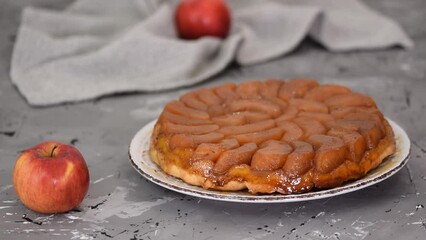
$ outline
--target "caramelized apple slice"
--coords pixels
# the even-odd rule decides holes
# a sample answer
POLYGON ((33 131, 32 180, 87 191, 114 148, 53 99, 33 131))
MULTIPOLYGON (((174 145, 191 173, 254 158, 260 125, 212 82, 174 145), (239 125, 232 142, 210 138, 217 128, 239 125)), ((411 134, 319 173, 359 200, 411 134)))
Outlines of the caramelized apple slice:
POLYGON ((277 125, 284 130, 284 134, 282 138, 283 141, 289 142, 301 139, 304 133, 302 129, 296 124, 290 121, 277 121, 277 125))
POLYGON ((222 105, 212 105, 208 107, 207 112, 209 115, 209 116, 213 118, 214 117, 221 116, 225 114, 226 112, 226 111, 222 105))
POLYGON ((213 122, 220 126, 228 126, 241 125, 246 123, 246 121, 245 117, 239 114, 228 114, 223 116, 213 117, 212 120, 213 122))
POLYGON ((191 118, 206 120, 210 118, 208 114, 204 111, 197 110, 186 106, 181 102, 179 101, 174 100, 170 102, 165 106, 166 110, 176 114, 191 118))
POLYGON ((312 100, 302 99, 290 99, 289 102, 290 105, 294 105, 295 106, 300 110, 310 112, 315 112, 328 113, 328 108, 324 103, 318 102, 312 100))
POLYGON ((359 129, 360 134, 365 138, 367 144, 367 148, 370 150, 377 146, 380 141, 384 135, 384 134, 379 126, 372 120, 341 120, 345 122, 356 125, 359 129))
POLYGON ((205 134, 201 135, 183 134, 176 134, 171 137, 170 142, 170 147, 173 149, 179 147, 195 147, 202 143, 213 143, 218 142, 224 138, 224 134, 214 132, 212 133, 205 134))
POLYGON ((364 110, 359 110, 359 107, 358 110, 359 111, 347 113, 345 116, 343 116, 344 119, 355 120, 372 120, 376 122, 378 124, 380 124, 382 120, 382 116, 376 112, 375 112, 371 110, 370 111, 364 110))
POLYGON ((325 104, 331 107, 342 106, 353 106, 376 107, 375 103, 373 99, 367 96, 357 93, 351 92, 351 93, 336 95, 329 98, 324 101, 325 104))
POLYGON ((288 156, 292 152, 292 147, 288 144, 283 142, 277 141, 268 141, 266 145, 257 151, 253 156, 251 163, 251 167, 255 170, 263 171, 265 170, 269 171, 278 169, 282 168, 288 156))
POLYGON ((240 97, 245 98, 258 98, 260 97, 258 93, 261 83, 262 82, 256 81, 249 81, 241 83, 237 86, 237 87, 235 91, 240 97))
POLYGON ((310 143, 315 146, 317 152, 314 159, 315 169, 320 173, 329 173, 344 162, 347 154, 347 149, 342 139, 336 137, 324 135, 311 135, 306 141, 310 143))
POLYGON ((214 88, 214 91, 218 97, 219 96, 222 99, 226 101, 229 101, 241 98, 235 93, 236 85, 237 84, 231 83, 227 83, 214 88))
POLYGON ((197 91, 196 91, 198 98, 203 102, 208 105, 217 105, 222 103, 222 99, 218 97, 212 89, 201 89, 197 91))
POLYGON ((278 118, 276 118, 277 121, 290 120, 296 117, 298 113, 298 110, 296 106, 289 105, 284 111, 278 118))
POLYGON ((342 118, 351 113, 354 113, 365 112, 374 114, 379 111, 375 108, 359 106, 338 106, 331 109, 330 110, 330 114, 337 118, 342 118))
POLYGON ((302 79, 293 79, 286 83, 281 86, 278 96, 282 99, 286 101, 294 97, 295 98, 299 98, 303 97, 306 92, 311 89, 318 86, 319 85, 316 81, 312 80, 302 79))
POLYGON ((255 132, 251 133, 241 134, 233 136, 234 137, 242 144, 253 142, 257 144, 259 144, 263 142, 271 139, 278 140, 282 137, 284 131, 282 128, 276 127, 278 128, 273 128, 263 131, 255 132))
POLYGON ((359 162, 362 158, 365 152, 366 148, 366 142, 363 136, 361 135, 357 132, 353 131, 349 131, 342 129, 332 129, 328 131, 328 135, 333 136, 335 136, 341 138, 348 147, 349 149, 349 155, 347 158, 355 162, 359 162))
POLYGON ((266 99, 277 98, 278 96, 278 92, 281 86, 284 82, 280 80, 271 79, 266 81, 262 84, 261 83, 260 89, 259 91, 261 96, 266 99))
POLYGON ((163 112, 160 117, 160 120, 169 121, 176 124, 185 125, 206 125, 211 124, 213 123, 209 120, 205 120, 201 119, 190 118, 172 113, 168 111, 163 111, 163 112))
POLYGON ((376 114, 369 112, 357 112, 355 113, 348 113, 345 117, 344 115, 344 119, 349 120, 361 120, 374 121, 377 126, 380 126, 381 131, 384 133, 385 131, 382 121, 384 120, 382 115, 380 114, 376 114))
POLYGON ((190 92, 180 97, 180 101, 184 103, 185 105, 198 110, 203 110, 203 111, 207 110, 208 106, 197 98, 197 96, 195 92, 190 92))
POLYGON ((307 99, 318 101, 322 101, 326 100, 326 99, 336 95, 343 94, 351 92, 347 87, 337 85, 329 84, 325 84, 327 85, 322 85, 317 87, 310 90, 305 94, 304 98, 307 99))
POLYGON ((235 112, 242 111, 248 111, 263 112, 273 117, 278 117, 281 113, 281 107, 276 104, 270 102, 270 101, 255 99, 243 99, 239 100, 236 100, 232 102, 229 103, 228 106, 230 110, 235 112))
POLYGON ((332 121, 334 121, 334 117, 331 115, 326 113, 312 112, 299 112, 298 115, 298 117, 302 117, 314 119, 322 123, 326 123, 332 121))
POLYGON ((219 129, 219 125, 197 125, 191 126, 175 124, 170 122, 166 122, 162 125, 164 133, 169 134, 183 133, 192 134, 204 134, 212 132, 219 129))
POLYGON ((193 156, 192 157, 192 161, 207 160, 211 161, 216 162, 216 161, 221 153, 227 150, 233 149, 239 147, 239 144, 237 140, 233 139, 225 139, 218 143, 203 143, 198 146, 194 152, 193 156))
POLYGON ((281 86, 283 83, 283 81, 277 80, 268 80, 261 85, 259 91, 262 98, 272 102, 273 103, 281 107, 281 112, 282 112, 287 109, 288 105, 288 103, 282 99, 278 98, 278 91, 281 86))
POLYGON ((283 100, 282 100, 278 98, 268 98, 267 100, 273 103, 274 104, 278 105, 281 109, 281 111, 282 113, 286 111, 288 109, 289 105, 288 103, 283 100))
POLYGON ((283 167, 284 173, 291 177, 296 177, 301 175, 305 173, 311 169, 313 164, 313 159, 315 155, 314 149, 313 149, 312 145, 306 142, 300 141, 294 141, 290 144, 292 144, 294 151, 290 154, 289 154, 287 159, 283 167))
POLYGON ((304 136, 305 138, 312 135, 317 134, 322 134, 326 132, 326 129, 324 125, 323 125, 318 121, 314 119, 310 118, 303 117, 299 117, 292 120, 300 127, 301 127, 304 132, 304 136))
POLYGON ((225 126, 217 131, 226 135, 232 135, 248 133, 260 131, 268 129, 275 127, 275 121, 270 119, 264 121, 253 123, 243 125, 235 126, 225 126))
POLYGON ((330 121, 326 123, 326 126, 330 129, 334 128, 337 129, 341 129, 347 131, 359 131, 359 127, 356 124, 340 119, 338 120, 330 121))
POLYGON ((245 111, 241 112, 234 113, 244 117, 245 121, 248 123, 253 123, 261 121, 270 119, 270 116, 267 114, 259 112, 258 112, 245 111))
POLYGON ((219 157, 214 167, 214 172, 218 173, 219 174, 223 174, 227 172, 231 167, 242 164, 250 164, 253 155, 257 149, 257 145, 254 143, 249 143, 241 146, 235 149, 229 150, 222 153, 219 157))

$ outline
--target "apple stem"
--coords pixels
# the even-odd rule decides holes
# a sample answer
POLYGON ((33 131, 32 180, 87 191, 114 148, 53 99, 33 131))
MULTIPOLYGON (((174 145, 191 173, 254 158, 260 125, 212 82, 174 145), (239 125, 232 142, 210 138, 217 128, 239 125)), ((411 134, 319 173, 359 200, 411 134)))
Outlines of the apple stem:
POLYGON ((55 145, 52 150, 50 156, 51 157, 55 156, 54 155, 54 152, 58 146, 56 145, 55 145))

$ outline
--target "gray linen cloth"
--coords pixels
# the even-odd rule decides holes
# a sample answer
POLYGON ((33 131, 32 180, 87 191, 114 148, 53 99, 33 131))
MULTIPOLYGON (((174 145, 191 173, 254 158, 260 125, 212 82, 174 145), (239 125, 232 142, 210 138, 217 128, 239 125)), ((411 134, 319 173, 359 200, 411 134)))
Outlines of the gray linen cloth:
POLYGON ((193 84, 209 78, 223 70, 233 61, 243 65, 253 64, 283 56, 290 52, 309 36, 331 51, 344 51, 366 49, 381 49, 396 45, 406 48, 413 48, 413 42, 395 22, 355 0, 319 0, 263 1, 233 0, 228 1, 232 14, 232 27, 230 35, 225 39, 206 37, 195 40, 183 40, 178 38, 174 25, 174 11, 177 1, 151 0, 78 0, 62 11, 56 11, 29 7, 24 10, 13 53, 10 72, 12 81, 31 105, 41 106, 92 99, 102 96, 117 93, 164 90, 193 84))

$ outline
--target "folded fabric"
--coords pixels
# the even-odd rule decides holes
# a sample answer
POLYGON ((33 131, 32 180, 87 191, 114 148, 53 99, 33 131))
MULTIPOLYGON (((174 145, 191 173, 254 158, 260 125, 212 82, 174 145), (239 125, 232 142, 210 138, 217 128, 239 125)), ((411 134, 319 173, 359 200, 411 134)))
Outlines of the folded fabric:
POLYGON ((11 67, 11 79, 30 104, 39 106, 86 100, 116 93, 165 90, 197 83, 213 76, 221 71, 234 61, 242 65, 255 64, 288 54, 308 36, 317 41, 330 51, 345 51, 363 49, 378 49, 397 45, 407 48, 413 47, 413 43, 396 23, 355 0, 325 0, 259 1, 236 0, 228 1, 232 15, 232 30, 226 39, 206 37, 195 40, 184 40, 177 37, 174 22, 174 11, 177 1, 151 0, 78 0, 63 11, 56 11, 29 7, 24 10, 13 53, 11 67))

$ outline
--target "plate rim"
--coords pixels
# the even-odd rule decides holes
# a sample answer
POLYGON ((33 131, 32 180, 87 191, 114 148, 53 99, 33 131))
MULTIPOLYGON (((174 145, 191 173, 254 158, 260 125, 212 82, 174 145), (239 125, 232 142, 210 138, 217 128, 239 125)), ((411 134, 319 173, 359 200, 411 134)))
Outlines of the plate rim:
MULTIPOLYGON (((250 203, 273 203, 296 202, 316 200, 332 197, 360 190, 383 181, 394 175, 406 165, 411 155, 411 140, 403 128, 391 119, 386 118, 394 131, 397 145, 397 152, 391 157, 398 157, 400 158, 395 165, 376 176, 370 179, 363 180, 368 174, 362 178, 338 187, 299 194, 294 194, 284 195, 279 193, 266 195, 249 195, 245 189, 241 191, 245 195, 238 195, 238 192, 230 192, 208 189, 204 189, 201 187, 188 184, 180 179, 173 177, 179 185, 160 179, 143 170, 136 162, 132 153, 132 147, 136 146, 143 141, 139 141, 140 135, 147 131, 151 133, 157 119, 152 120, 139 129, 132 139, 128 149, 128 154, 129 160, 134 169, 146 179, 153 183, 162 187, 178 193, 206 199, 229 202, 250 203), (400 149, 402 156, 396 156, 398 153, 398 145, 406 145, 407 149, 400 149), (199 190, 189 189, 191 188, 199 188, 199 190), (397 139, 399 137, 402 139, 397 139)), ((167 177, 171 177, 164 172, 156 165, 160 173, 167 177)), ((147 157, 154 165, 149 155, 147 153, 147 157)), ((144 157, 140 156, 141 160, 144 160, 144 157)), ((150 141, 150 134, 149 137, 146 141, 150 141)), ((149 151, 149 148, 142 151, 149 151)))

